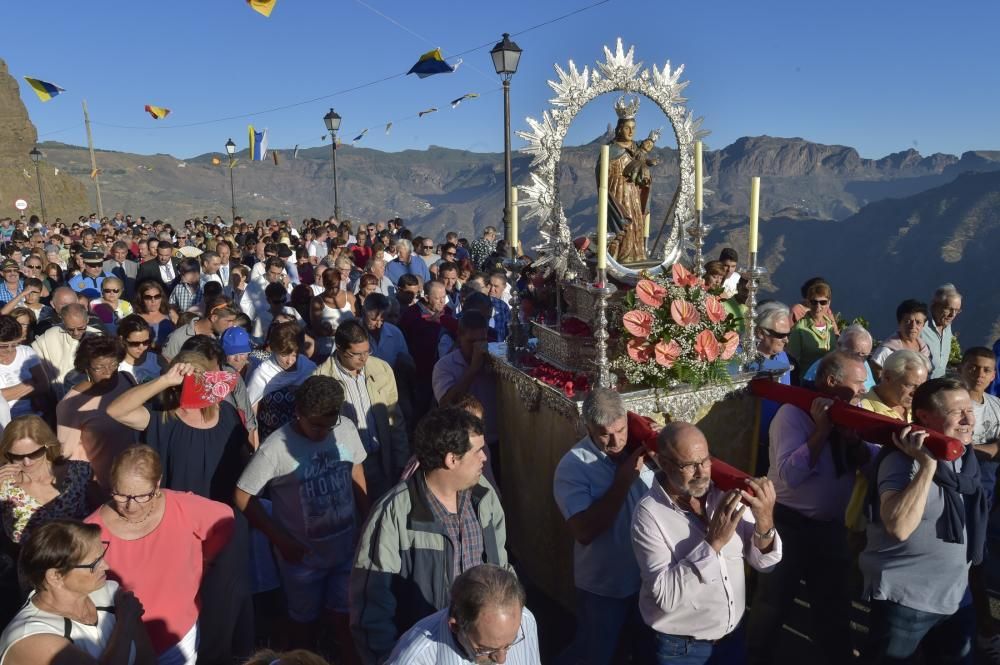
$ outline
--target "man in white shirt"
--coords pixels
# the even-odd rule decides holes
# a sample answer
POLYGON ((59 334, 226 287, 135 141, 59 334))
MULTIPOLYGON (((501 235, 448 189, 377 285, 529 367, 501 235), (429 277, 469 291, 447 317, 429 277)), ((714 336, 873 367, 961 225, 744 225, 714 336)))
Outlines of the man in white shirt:
POLYGON ((452 587, 450 606, 419 621, 402 636, 387 660, 385 665, 453 665, 497 663, 512 665, 536 665, 541 662, 535 618, 525 606, 525 592, 514 574, 496 565, 484 564, 467 570, 456 579, 452 587))
POLYGON ((218 283, 224 287, 229 283, 223 280, 220 272, 221 264, 221 259, 219 254, 213 251, 207 251, 202 253, 200 257, 201 265, 201 272, 200 276, 201 286, 204 287, 207 283, 212 282, 218 283))
POLYGON ((665 425, 658 438, 656 458, 661 469, 652 488, 637 506, 632 527, 633 545, 642 581, 638 604, 644 620, 654 631, 657 654, 686 654, 686 663, 745 663, 744 635, 741 624, 746 604, 744 561, 757 570, 768 573, 781 559, 781 544, 773 525, 774 489, 768 478, 747 479, 747 489, 723 492, 711 482, 711 459, 706 438, 694 425, 678 422, 665 425))

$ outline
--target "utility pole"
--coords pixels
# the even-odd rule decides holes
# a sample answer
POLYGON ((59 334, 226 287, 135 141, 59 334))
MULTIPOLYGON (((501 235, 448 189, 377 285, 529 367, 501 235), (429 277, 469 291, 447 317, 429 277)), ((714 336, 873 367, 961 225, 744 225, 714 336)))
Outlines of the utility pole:
POLYGON ((91 161, 93 178, 96 189, 98 212, 98 218, 103 219, 104 215, 100 185, 99 180, 99 174, 97 171, 96 157, 93 144, 92 135, 86 99, 82 100, 88 145, 91 161))

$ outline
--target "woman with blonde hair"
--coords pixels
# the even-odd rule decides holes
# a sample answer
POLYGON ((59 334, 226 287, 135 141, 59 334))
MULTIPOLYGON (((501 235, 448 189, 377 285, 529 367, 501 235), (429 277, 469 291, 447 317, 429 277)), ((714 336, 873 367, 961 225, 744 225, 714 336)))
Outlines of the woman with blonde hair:
POLYGON ((48 521, 59 518, 81 519, 89 513, 88 494, 93 495, 91 484, 93 474, 90 463, 83 461, 70 461, 63 457, 61 445, 52 431, 42 418, 34 415, 27 415, 12 420, 0 438, 0 511, 5 532, 12 542, 19 543, 27 533, 48 521))
POLYGON ((787 355, 793 358, 797 367, 808 368, 835 347, 839 331, 836 320, 831 308, 832 290, 829 284, 823 281, 818 281, 811 284, 805 292, 805 298, 809 308, 805 315, 797 321, 791 331, 785 351, 787 355))
POLYGON ((157 662, 141 622, 143 607, 133 594, 122 589, 117 582, 107 580, 109 543, 101 540, 101 531, 97 526, 66 520, 55 520, 40 527, 25 544, 19 562, 19 572, 31 589, 29 599, 0 636, 0 661, 5 665, 52 665, 56 663, 72 663, 76 665, 145 665, 157 662))
POLYGON ((198 654, 199 617, 201 604, 200 590, 206 570, 232 538, 235 526, 233 510, 227 506, 186 492, 178 492, 160 488, 163 469, 158 454, 150 446, 138 445, 125 450, 115 459, 112 467, 110 500, 85 520, 101 528, 101 539, 110 543, 105 559, 110 577, 135 593, 145 608, 143 621, 160 665, 187 663, 195 664, 198 654))

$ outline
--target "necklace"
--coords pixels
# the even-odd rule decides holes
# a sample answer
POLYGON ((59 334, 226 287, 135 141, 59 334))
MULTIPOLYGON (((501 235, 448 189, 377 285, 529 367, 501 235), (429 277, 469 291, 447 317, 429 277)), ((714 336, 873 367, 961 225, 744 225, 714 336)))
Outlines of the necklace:
POLYGON ((131 525, 138 525, 144 523, 150 516, 154 511, 156 507, 155 498, 154 496, 154 501, 150 502, 150 508, 142 518, 137 520, 131 520, 122 514, 116 511, 117 516, 118 514, 119 519, 131 525))

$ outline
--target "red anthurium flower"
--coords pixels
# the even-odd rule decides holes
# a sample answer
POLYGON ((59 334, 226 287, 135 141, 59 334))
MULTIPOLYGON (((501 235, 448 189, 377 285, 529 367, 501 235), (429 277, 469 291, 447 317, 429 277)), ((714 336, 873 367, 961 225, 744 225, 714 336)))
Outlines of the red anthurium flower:
POLYGON ((740 341, 738 333, 734 331, 727 331, 723 337, 724 339, 721 353, 721 357, 724 361, 730 359, 735 353, 739 345, 740 341))
POLYGON ((644 340, 649 336, 653 321, 653 317, 649 312, 642 310, 634 310, 626 313, 623 317, 623 324, 626 330, 637 338, 644 340))
POLYGON ((726 319, 727 314, 723 304, 718 297, 709 294, 705 299, 706 314, 709 320, 714 323, 718 323, 726 319))
POLYGON ((650 280, 645 279, 639 281, 635 288, 637 296, 642 303, 655 308, 662 305, 667 294, 666 288, 650 280))
POLYGON ((687 270, 684 266, 679 263, 675 263, 672 267, 672 281, 679 286, 692 286, 697 285, 700 281, 699 277, 687 270))
POLYGON ((713 362, 719 357, 720 351, 719 344, 713 333, 709 330, 704 330, 697 335, 695 342, 695 350, 699 358, 709 362, 713 362))
POLYGON ((695 306, 688 302, 683 300, 674 300, 671 304, 670 310, 672 319, 680 326, 688 326, 698 323, 700 317, 695 306))
POLYGON ((682 352, 680 345, 674 339, 669 342, 660 342, 654 347, 655 355, 655 359, 657 363, 665 367, 670 368, 679 358, 682 352))
POLYGON ((627 343, 626 348, 629 357, 636 362, 643 363, 648 362, 653 357, 654 353, 653 347, 648 344, 643 340, 632 339, 627 343))

